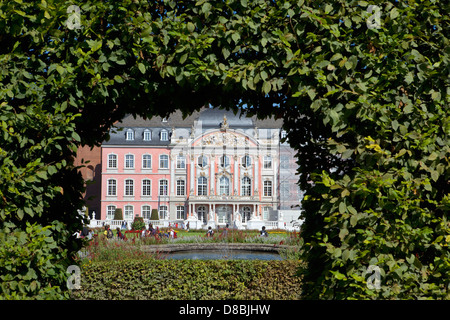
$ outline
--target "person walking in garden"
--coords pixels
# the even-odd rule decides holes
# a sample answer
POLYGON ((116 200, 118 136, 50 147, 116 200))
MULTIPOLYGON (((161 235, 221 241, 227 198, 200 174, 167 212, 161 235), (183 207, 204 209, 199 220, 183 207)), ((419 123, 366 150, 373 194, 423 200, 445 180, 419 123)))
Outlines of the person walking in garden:
POLYGON ((264 229, 266 229, 265 226, 263 226, 261 231, 260 232, 260 236, 263 237, 268 237, 268 234, 266 230, 264 229))
POLYGON ((208 228, 207 234, 206 232, 206 237, 213 237, 214 233, 214 232, 211 227, 210 225, 208 228))

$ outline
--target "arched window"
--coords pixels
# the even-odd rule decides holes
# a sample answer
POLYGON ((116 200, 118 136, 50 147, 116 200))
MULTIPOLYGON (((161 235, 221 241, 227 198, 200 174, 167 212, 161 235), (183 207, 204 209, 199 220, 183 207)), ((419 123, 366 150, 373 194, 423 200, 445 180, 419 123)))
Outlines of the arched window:
POLYGON ((143 179, 142 182, 142 196, 151 196, 151 180, 149 179, 143 179))
POLYGON ((108 154, 108 160, 107 165, 108 163, 108 168, 115 169, 117 168, 117 155, 115 154, 108 154))
POLYGON ((131 205, 126 205, 124 208, 124 219, 129 220, 133 219, 134 217, 133 213, 134 209, 133 211, 133 206, 131 205))
POLYGON ((163 196, 167 196, 168 194, 168 181, 169 180, 163 179, 159 181, 159 195, 163 196))
POLYGON ((251 208, 249 206, 245 206, 244 208, 243 206, 242 213, 242 222, 245 223, 249 220, 251 219, 251 208))
POLYGON ((126 179, 125 182, 125 196, 133 196, 134 194, 134 181, 131 179, 126 179))
POLYGON ((224 168, 229 166, 230 165, 230 161, 228 156, 224 155, 220 158, 220 167, 224 168))
POLYGON ((132 129, 128 129, 126 132, 126 140, 134 140, 134 131, 132 129))
POLYGON ((160 136, 160 140, 163 141, 168 141, 168 131, 164 129, 162 131, 161 129, 160 136))
POLYGON ((142 168, 145 169, 151 169, 152 164, 152 160, 151 155, 147 154, 144 154, 142 157, 142 168))
POLYGON ((219 195, 229 195, 230 191, 230 179, 224 176, 220 178, 219 183, 219 195))
POLYGON ((241 190, 241 195, 244 196, 251 196, 251 180, 249 177, 245 177, 242 179, 241 190))
POLYGON ((204 224, 206 224, 207 220, 207 211, 206 206, 199 206, 197 209, 198 220, 203 221, 204 224))
POLYGON ((185 181, 180 179, 176 181, 176 192, 177 196, 184 196, 185 194, 185 181))
POLYGON ((151 141, 151 131, 149 129, 145 129, 143 133, 143 140, 146 141, 151 141))
POLYGON ((245 168, 247 168, 251 166, 251 157, 247 155, 246 155, 241 159, 242 161, 242 166, 245 168))
POLYGON ((143 205, 141 210, 141 214, 144 219, 150 219, 151 215, 151 207, 148 205, 143 205))
POLYGON ((114 205, 108 205, 107 208, 107 219, 109 220, 113 220, 115 215, 116 206, 114 205))
POLYGON ((203 168, 207 166, 208 162, 208 160, 206 156, 202 155, 200 156, 199 156, 197 160, 198 160, 197 162, 199 167, 203 168))
POLYGON ((160 155, 159 158, 160 162, 159 160, 159 168, 162 169, 168 169, 169 167, 169 156, 167 155, 160 155))
POLYGON ((117 181, 114 179, 108 179, 107 184, 107 195, 110 196, 117 196, 117 181))

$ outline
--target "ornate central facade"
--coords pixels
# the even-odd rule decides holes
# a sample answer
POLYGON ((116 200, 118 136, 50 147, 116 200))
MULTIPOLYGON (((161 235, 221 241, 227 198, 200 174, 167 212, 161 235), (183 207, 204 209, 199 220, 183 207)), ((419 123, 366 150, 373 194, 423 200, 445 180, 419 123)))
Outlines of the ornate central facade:
MULTIPOLYGON (((166 119, 156 118, 149 120, 127 117, 111 133, 111 139, 102 145, 102 219, 113 219, 115 208, 122 208, 125 219, 131 219, 137 215, 149 219, 152 209, 158 209, 160 219, 176 221, 188 220, 197 221, 204 225, 211 223, 222 225, 229 224, 244 225, 250 220, 266 221, 279 219, 278 211, 282 205, 280 199, 280 186, 287 184, 280 182, 280 150, 281 121, 269 120, 258 120, 254 118, 240 117, 223 110, 205 108, 183 120, 181 114, 175 113, 166 119)), ((291 172, 292 188, 297 191, 295 172, 291 172)), ((284 161, 294 161, 292 152, 285 153, 284 161)), ((288 200, 293 200, 290 194, 288 200)), ((298 204, 299 198, 294 201, 298 204)))

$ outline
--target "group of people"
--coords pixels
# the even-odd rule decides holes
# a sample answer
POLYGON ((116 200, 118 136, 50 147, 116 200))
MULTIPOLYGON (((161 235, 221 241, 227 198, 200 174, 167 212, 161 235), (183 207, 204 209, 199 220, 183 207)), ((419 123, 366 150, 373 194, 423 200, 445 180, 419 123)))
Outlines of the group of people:
MULTIPOLYGON (((213 237, 214 235, 214 231, 211 226, 209 226, 206 235, 206 237, 213 237)), ((260 232, 260 236, 263 237, 268 237, 268 234, 266 230, 265 226, 263 226, 261 231, 260 232)), ((221 236, 227 236, 228 232, 229 226, 227 223, 221 234, 221 236)), ((220 230, 219 228, 218 230, 220 230)))

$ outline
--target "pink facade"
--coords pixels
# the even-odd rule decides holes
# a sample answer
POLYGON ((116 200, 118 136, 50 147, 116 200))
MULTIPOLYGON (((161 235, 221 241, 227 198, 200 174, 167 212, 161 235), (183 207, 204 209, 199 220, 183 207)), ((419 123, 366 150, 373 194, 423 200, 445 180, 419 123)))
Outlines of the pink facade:
POLYGON ((279 160, 280 132, 279 123, 265 129, 260 122, 258 128, 254 121, 244 120, 222 110, 222 117, 217 117, 217 112, 206 110, 190 119, 177 120, 176 116, 169 120, 161 119, 148 120, 127 118, 121 123, 122 131, 111 134, 111 139, 102 145, 102 174, 101 219, 113 219, 116 207, 122 209, 124 219, 131 220, 137 215, 149 219, 152 209, 158 209, 160 219, 175 221, 192 220, 200 221, 205 225, 210 222, 221 225, 228 223, 245 224, 249 219, 269 220, 271 215, 280 208, 279 190, 280 178, 279 160))

